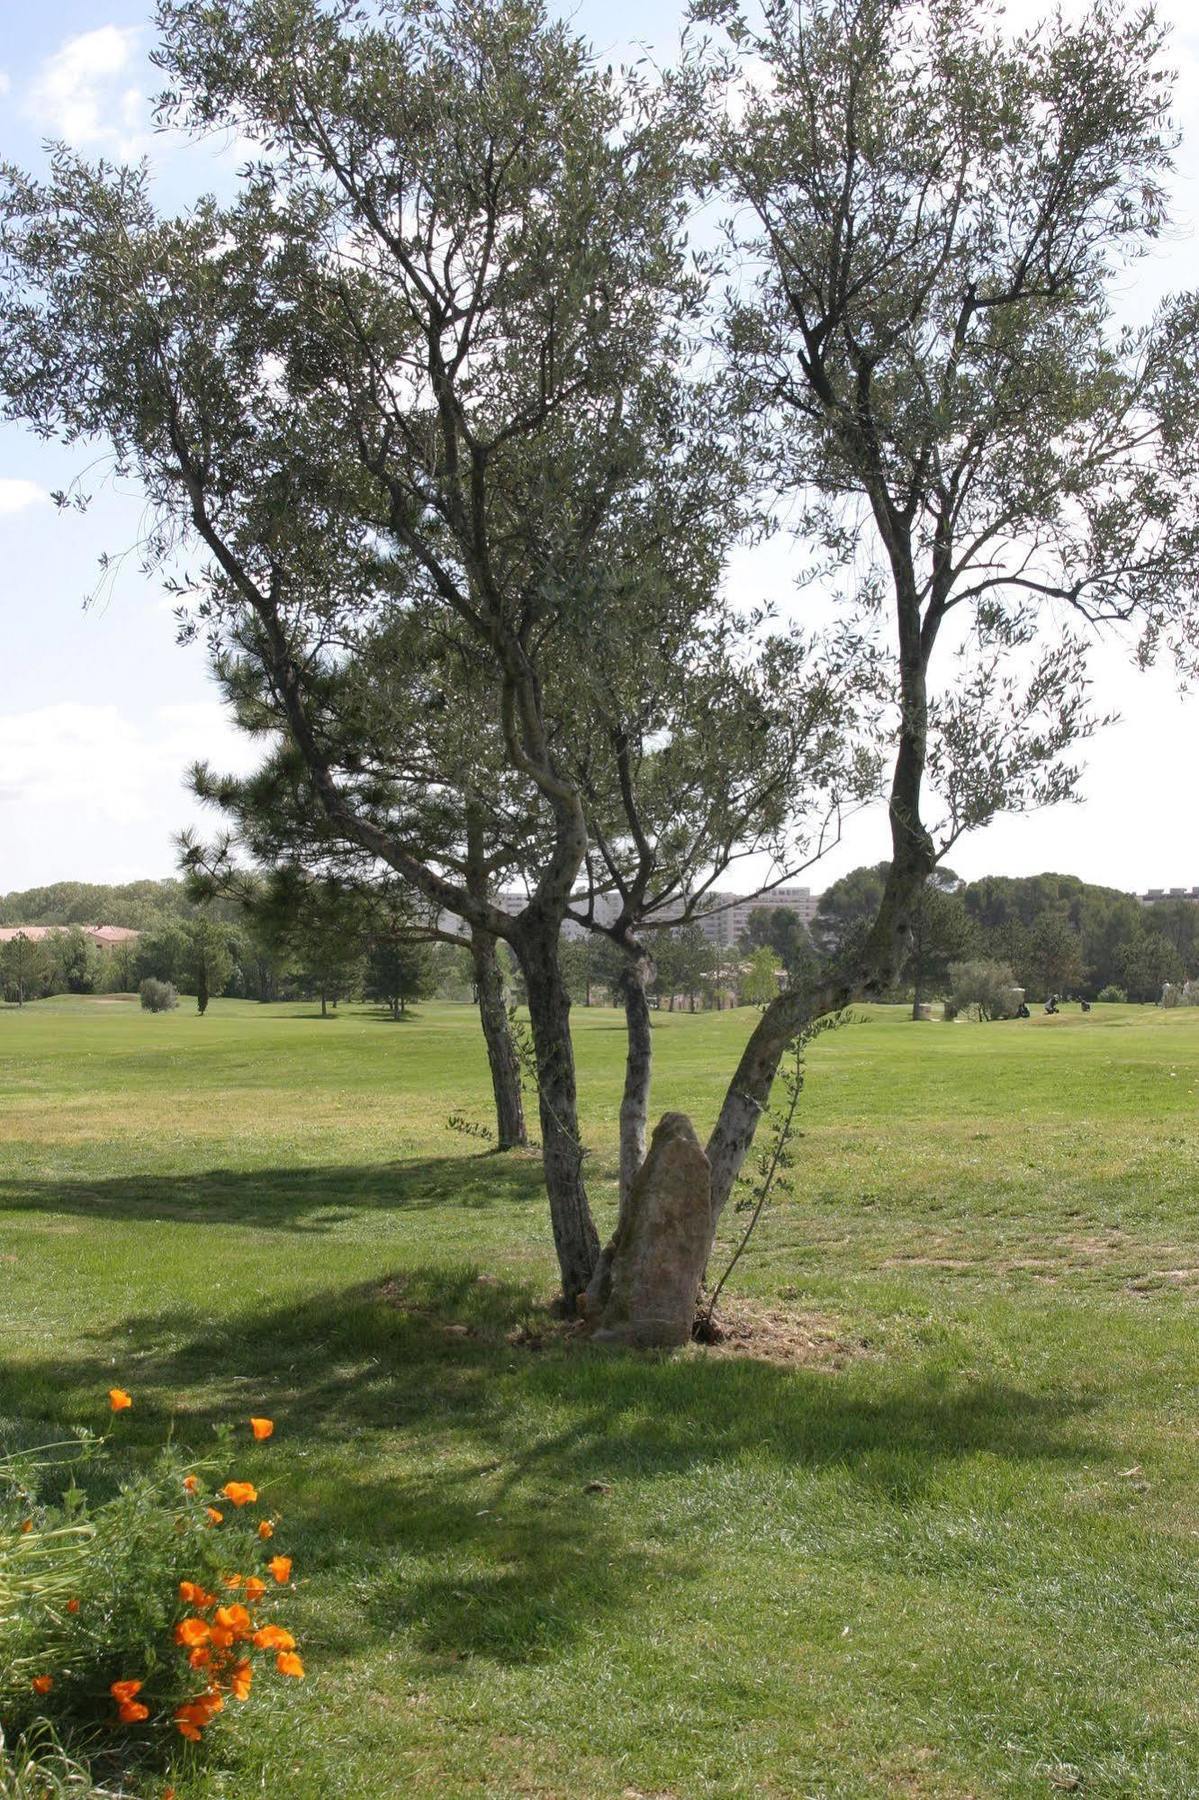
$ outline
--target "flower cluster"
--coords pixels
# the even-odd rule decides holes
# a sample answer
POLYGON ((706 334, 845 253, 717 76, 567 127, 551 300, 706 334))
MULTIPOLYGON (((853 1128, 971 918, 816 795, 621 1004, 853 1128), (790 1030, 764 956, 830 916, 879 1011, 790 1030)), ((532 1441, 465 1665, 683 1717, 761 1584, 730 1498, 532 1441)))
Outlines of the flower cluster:
MULTIPOLYGON (((222 1603, 219 1595, 188 1579, 179 1583, 179 1600, 191 1610, 174 1626, 174 1641, 185 1653, 189 1668, 202 1673, 206 1684, 203 1692, 176 1708, 173 1717, 179 1733, 193 1741, 199 1741, 205 1726, 223 1709, 227 1694, 240 1701, 248 1699, 255 1674, 250 1650, 273 1653, 277 1671, 286 1676, 303 1679, 304 1669, 293 1636, 277 1624, 257 1624, 249 1609, 268 1593, 268 1584, 261 1576, 232 1573, 221 1578, 224 1589, 243 1598, 222 1603)), ((275 1585, 284 1585, 290 1581, 292 1561, 278 1554, 265 1565, 275 1585)), ((221 1491, 230 1498, 230 1489, 249 1492, 232 1504, 248 1504, 258 1497, 250 1483, 231 1482, 221 1491)), ((260 1521, 259 1536, 270 1535, 270 1521, 260 1521)))
MULTIPOLYGON (((280 1625, 257 1616, 263 1602, 291 1582, 292 1558, 283 1554, 272 1554, 259 1572, 227 1572, 216 1545, 227 1537, 228 1527, 205 1553, 201 1539, 225 1522, 220 1500, 238 1512, 259 1502, 258 1491, 251 1481, 231 1479, 207 1495, 197 1473, 175 1474, 183 1489, 176 1526, 193 1545, 198 1560, 207 1564, 203 1580, 180 1578, 172 1640, 185 1659, 182 1680, 166 1666, 155 1676, 153 1651, 148 1654, 139 1676, 122 1669, 107 1689, 117 1708, 114 1724, 139 1725, 155 1716, 165 1724, 169 1720, 184 1738, 196 1743, 230 1698, 245 1703, 253 1687, 256 1660, 272 1659, 279 1675, 302 1680, 305 1672, 293 1635, 280 1625), (146 1687, 160 1684, 168 1691, 161 1694, 156 1709, 146 1687), (188 1697, 177 1705, 181 1690, 188 1697)), ((236 1559, 242 1563, 273 1538, 277 1521, 264 1516, 257 1521, 255 1534, 237 1533, 236 1559)), ((55 1689, 56 1671, 52 1663, 29 1678, 32 1690, 40 1699, 55 1689)), ((248 1421, 254 1441, 261 1443, 273 1436, 273 1421, 254 1416, 248 1421)), ((132 1396, 116 1387, 107 1396, 114 1415, 133 1407, 132 1396)), ((73 1595, 64 1610, 77 1616, 80 1602, 73 1595)))

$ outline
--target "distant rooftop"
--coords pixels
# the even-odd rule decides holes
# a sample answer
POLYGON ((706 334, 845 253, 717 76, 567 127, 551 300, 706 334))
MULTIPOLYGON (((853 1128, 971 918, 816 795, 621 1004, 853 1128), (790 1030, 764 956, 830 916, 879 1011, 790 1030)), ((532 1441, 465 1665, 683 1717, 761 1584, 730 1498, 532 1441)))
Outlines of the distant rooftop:
MULTIPOLYGON (((138 939, 142 935, 139 931, 121 927, 104 925, 98 926, 82 924, 77 927, 89 940, 103 948, 110 948, 122 943, 138 939)), ((49 936, 76 928, 68 925, 31 925, 0 926, 0 943, 12 941, 20 935, 33 942, 44 940, 49 936)))

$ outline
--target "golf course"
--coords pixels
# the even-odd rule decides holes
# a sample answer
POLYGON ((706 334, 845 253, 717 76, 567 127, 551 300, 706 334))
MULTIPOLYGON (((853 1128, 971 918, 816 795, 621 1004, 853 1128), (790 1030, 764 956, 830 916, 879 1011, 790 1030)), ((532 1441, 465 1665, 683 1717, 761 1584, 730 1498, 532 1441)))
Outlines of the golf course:
MULTIPOLYGON (((217 1428, 263 1414, 276 1424, 270 1443, 242 1443, 236 1469, 278 1515, 274 1545, 295 1560, 287 1621, 303 1646, 306 1680, 278 1683, 214 1723, 201 1756, 182 1740, 136 1793, 190 1800, 313 1800, 411 1792, 486 1800, 723 1800, 731 1796, 920 1797, 1199 1796, 1199 1242, 1199 1010, 1112 1005, 990 1024, 912 1023, 903 1007, 865 1007, 810 1047, 790 1163, 722 1297, 723 1339, 670 1356, 603 1349, 550 1316, 556 1272, 538 1154, 489 1150, 490 1091, 478 1017, 469 1006, 429 1003, 395 1023, 380 1009, 228 1001, 151 1016, 123 996, 68 997, 0 1008, 0 1252, 6 1291, 0 1413, 8 1439, 36 1445, 83 1427, 109 1432, 130 1470, 172 1441, 202 1458, 217 1428), (110 1388, 134 1403, 110 1420, 110 1388)), ((655 1014, 653 1111, 686 1110, 703 1138, 757 1013, 655 1014)), ((588 1177, 605 1228, 614 1217, 624 1017, 603 1007, 573 1010, 588 1177)), ((724 1220, 717 1275, 749 1218, 734 1202, 724 1220)))

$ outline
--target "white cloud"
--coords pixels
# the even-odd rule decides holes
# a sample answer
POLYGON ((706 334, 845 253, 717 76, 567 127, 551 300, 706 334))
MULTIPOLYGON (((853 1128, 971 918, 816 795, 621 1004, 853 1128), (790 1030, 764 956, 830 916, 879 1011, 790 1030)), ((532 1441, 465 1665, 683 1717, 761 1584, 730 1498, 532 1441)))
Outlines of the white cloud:
POLYGON ((36 482, 22 478, 0 478, 0 517, 19 512, 48 500, 49 496, 36 482))
POLYGON ((141 723, 128 718, 117 705, 67 701, 0 717, 0 814, 50 835, 61 823, 52 816, 57 808, 79 828, 157 826, 165 838, 193 813, 183 789, 184 772, 192 761, 211 758, 217 768, 239 770, 252 766, 257 752, 236 732, 218 702, 163 705, 141 723))
POLYGON ((24 109, 27 117, 48 137, 65 140, 77 148, 94 148, 124 157, 136 155, 146 144, 147 108, 145 96, 132 79, 139 35, 138 29, 108 25, 74 36, 43 62, 30 90, 24 109))

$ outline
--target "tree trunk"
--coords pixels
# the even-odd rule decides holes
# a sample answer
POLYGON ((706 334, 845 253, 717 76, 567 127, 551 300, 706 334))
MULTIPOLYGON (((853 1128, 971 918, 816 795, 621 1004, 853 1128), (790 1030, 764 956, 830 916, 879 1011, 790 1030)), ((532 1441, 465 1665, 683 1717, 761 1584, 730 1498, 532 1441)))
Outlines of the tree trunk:
POLYGON ((620 1110, 619 1212, 614 1233, 601 1252, 587 1290, 587 1311, 603 1310, 610 1296, 612 1263, 627 1226, 631 1194, 638 1173, 646 1159, 648 1116, 652 1074, 652 1027, 647 990, 653 979, 653 965, 647 957, 639 953, 626 967, 621 982, 627 1032, 625 1081, 620 1110))
POLYGON ((625 1082, 620 1111, 620 1198, 623 1209, 646 1153, 648 1113, 652 1075, 652 1027, 647 992, 653 977, 652 966, 647 957, 641 956, 626 969, 623 991, 627 1038, 625 1082))
POLYGON ((511 939, 525 978, 537 1066, 543 1162, 554 1239, 561 1273, 565 1314, 573 1316, 592 1276, 599 1256, 599 1242, 589 1205, 583 1175, 583 1154, 578 1125, 576 1079, 569 1022, 570 998, 560 970, 557 921, 526 917, 511 939))
POLYGON ((900 728, 889 801, 893 856, 879 909, 860 955, 816 987, 785 992, 767 1006, 744 1051, 707 1146, 711 1175, 713 1235, 768 1103, 778 1064, 788 1044, 809 1021, 846 1006, 851 1000, 886 990, 898 976, 912 939, 915 913, 924 882, 936 864, 936 849, 921 817, 922 780, 926 761, 928 721, 926 666, 935 635, 935 622, 922 633, 920 606, 902 545, 892 555, 896 584, 901 706, 900 728))
POLYGON ((524 1115, 519 1060, 512 1037, 505 1000, 503 974, 497 953, 496 940, 477 926, 471 930, 471 955, 481 1023, 486 1045, 495 1105, 498 1148, 503 1151, 525 1146, 528 1140, 524 1115))
POLYGON ((327 1013, 326 994, 322 989, 320 996, 321 1006, 321 1015, 322 1019, 327 1018, 327 1013))

